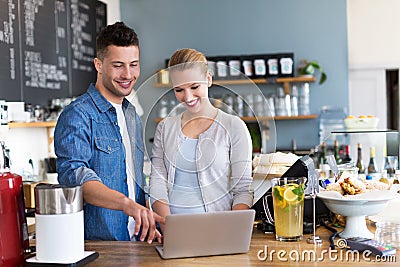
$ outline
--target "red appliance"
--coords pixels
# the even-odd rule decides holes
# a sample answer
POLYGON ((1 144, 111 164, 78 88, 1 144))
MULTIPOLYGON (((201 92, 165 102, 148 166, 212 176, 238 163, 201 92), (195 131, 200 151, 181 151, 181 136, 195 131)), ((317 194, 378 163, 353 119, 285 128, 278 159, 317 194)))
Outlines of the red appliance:
MULTIPOLYGON (((29 243, 24 203, 22 178, 20 175, 14 174, 8 171, 8 167, 3 153, 0 152, 0 231, 0 266, 9 267, 23 266, 24 262, 24 250, 29 248, 29 243)), ((0 150, 4 149, 1 144, 0 150)))

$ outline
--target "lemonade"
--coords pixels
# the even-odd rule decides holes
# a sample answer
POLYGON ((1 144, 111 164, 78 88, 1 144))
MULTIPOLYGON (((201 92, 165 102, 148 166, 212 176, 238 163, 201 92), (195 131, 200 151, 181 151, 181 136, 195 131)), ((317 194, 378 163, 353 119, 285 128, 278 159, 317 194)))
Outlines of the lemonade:
POLYGON ((284 241, 294 241, 301 240, 303 232, 303 222, 304 200, 304 183, 302 178, 299 178, 294 182, 290 180, 274 179, 272 191, 273 200, 274 216, 276 236, 277 240, 284 241))

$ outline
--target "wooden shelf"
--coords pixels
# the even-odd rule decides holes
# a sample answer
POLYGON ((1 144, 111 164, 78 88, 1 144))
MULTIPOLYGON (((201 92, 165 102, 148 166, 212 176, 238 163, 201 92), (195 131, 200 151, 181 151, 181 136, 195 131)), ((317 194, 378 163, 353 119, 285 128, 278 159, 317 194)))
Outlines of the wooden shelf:
MULTIPOLYGON (((272 120, 272 119, 276 121, 281 120, 300 120, 315 119, 319 116, 316 114, 311 114, 309 115, 290 116, 284 116, 266 117, 257 117, 259 118, 253 117, 241 117, 241 119, 245 122, 256 122, 258 118, 258 121, 272 120)), ((163 119, 161 118, 156 118, 155 121, 157 122, 159 122, 163 119)))
POLYGON ((47 133, 48 149, 49 154, 52 150, 52 143, 54 139, 53 133, 53 129, 56 125, 56 121, 47 121, 45 122, 12 122, 8 123, 8 127, 11 129, 12 128, 21 128, 19 129, 26 128, 46 128, 47 133))
POLYGON ((55 127, 56 125, 56 121, 48 121, 44 122, 12 122, 8 123, 9 128, 48 128, 55 127))
POLYGON ((316 114, 311 114, 309 115, 290 116, 284 116, 266 117, 257 117, 259 118, 253 117, 241 117, 242 120, 246 122, 256 122, 258 118, 259 121, 272 120, 278 121, 281 120, 301 120, 314 119, 318 117, 318 115, 316 114))
POLYGON ((250 84, 254 83, 255 84, 265 84, 267 83, 266 79, 239 79, 235 80, 213 80, 213 85, 237 85, 250 84))
POLYGON ((315 82, 316 80, 315 76, 301 76, 297 77, 293 77, 277 78, 276 81, 278 83, 286 83, 303 82, 315 82))
POLYGON ((52 128, 56 127, 56 121, 36 121, 32 122, 9 122, 8 124, 8 128, 13 129, 18 128, 22 129, 23 128, 46 128, 47 134, 47 138, 48 152, 50 153, 52 144, 54 139, 52 128))
MULTIPOLYGON (((260 84, 269 84, 282 83, 285 90, 285 91, 290 90, 290 83, 312 82, 315 82, 316 78, 314 76, 308 77, 310 76, 301 76, 299 77, 290 77, 271 79, 248 79, 226 80, 213 80, 213 85, 236 85, 253 84, 251 83, 260 84)), ((157 88, 172 88, 172 84, 164 84, 155 82, 154 85, 157 88)))

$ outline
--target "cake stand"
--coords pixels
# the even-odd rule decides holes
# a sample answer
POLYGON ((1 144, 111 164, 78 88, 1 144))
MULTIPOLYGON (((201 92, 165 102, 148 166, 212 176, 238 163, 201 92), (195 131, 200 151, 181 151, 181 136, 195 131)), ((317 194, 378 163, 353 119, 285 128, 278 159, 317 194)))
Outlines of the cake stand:
POLYGON ((373 239, 374 234, 368 230, 365 217, 368 216, 377 214, 383 210, 388 204, 388 201, 396 197, 396 193, 391 191, 375 191, 358 195, 346 197, 342 196, 340 193, 332 191, 323 191, 318 194, 318 196, 331 211, 335 213, 346 217, 346 224, 344 230, 338 235, 342 238, 361 237, 373 239))

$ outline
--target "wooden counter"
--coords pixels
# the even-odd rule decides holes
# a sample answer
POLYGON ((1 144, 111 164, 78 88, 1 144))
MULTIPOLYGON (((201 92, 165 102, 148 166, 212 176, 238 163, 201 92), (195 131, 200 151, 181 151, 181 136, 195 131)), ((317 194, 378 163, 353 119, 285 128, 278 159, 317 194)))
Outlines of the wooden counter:
POLYGON ((330 257, 327 251, 322 257, 321 255, 323 250, 328 251, 329 243, 328 239, 331 233, 323 227, 320 227, 316 233, 324 240, 322 246, 318 247, 307 243, 306 240, 309 235, 305 235, 302 241, 296 242, 277 242, 272 234, 265 234, 255 228, 254 230, 249 253, 232 255, 178 259, 163 260, 159 256, 155 249, 156 243, 150 245, 146 243, 134 242, 89 241, 85 241, 85 250, 90 251, 96 251, 100 254, 99 258, 87 265, 91 267, 96 266, 164 266, 227 266, 231 267, 235 266, 286 266, 290 265, 311 266, 337 266, 350 263, 352 267, 359 266, 375 266, 398 265, 396 262, 400 261, 400 249, 393 258, 386 258, 384 262, 377 262, 385 259, 376 259, 374 255, 364 259, 361 253, 358 261, 355 254, 347 254, 347 261, 346 258, 346 250, 339 249, 330 257), (317 258, 324 258, 315 260, 308 260, 309 251, 311 253, 316 252, 317 258), (268 254, 268 258, 263 260, 266 254, 262 253, 258 256, 259 252, 265 250, 267 247, 268 254), (282 261, 279 259, 277 253, 281 250, 287 254, 281 254, 282 261), (296 256, 297 251, 300 257, 297 261, 290 258, 296 256), (305 259, 300 258, 302 254, 305 255, 305 259), (275 253, 271 254, 274 249, 275 253))

